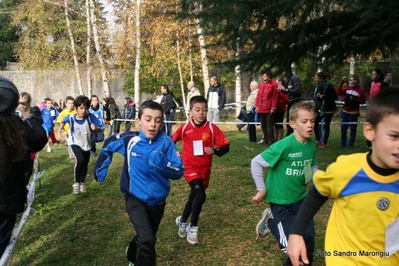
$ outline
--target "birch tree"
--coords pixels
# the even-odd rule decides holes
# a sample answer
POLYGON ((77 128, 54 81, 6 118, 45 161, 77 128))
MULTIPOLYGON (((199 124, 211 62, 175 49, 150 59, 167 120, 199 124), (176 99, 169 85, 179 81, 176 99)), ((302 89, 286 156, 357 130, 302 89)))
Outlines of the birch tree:
POLYGON ((141 31, 140 18, 141 2, 140 0, 136 0, 136 52, 135 68, 134 83, 134 98, 136 103, 139 102, 140 86, 140 77, 141 57, 141 31))
POLYGON ((93 0, 89 0, 90 14, 90 20, 93 30, 93 37, 95 45, 96 50, 96 54, 100 65, 101 76, 103 85, 103 90, 106 97, 111 97, 110 91, 109 88, 109 75, 106 63, 104 59, 101 47, 98 29, 97 26, 97 19, 95 13, 95 7, 94 2, 93 0))
POLYGON ((76 78, 77 80, 79 92, 82 95, 84 95, 82 87, 81 79, 80 75, 79 66, 76 49, 75 47, 75 43, 72 31, 68 13, 68 4, 67 0, 64 0, 64 6, 67 29, 71 44, 71 48, 74 62, 76 78))

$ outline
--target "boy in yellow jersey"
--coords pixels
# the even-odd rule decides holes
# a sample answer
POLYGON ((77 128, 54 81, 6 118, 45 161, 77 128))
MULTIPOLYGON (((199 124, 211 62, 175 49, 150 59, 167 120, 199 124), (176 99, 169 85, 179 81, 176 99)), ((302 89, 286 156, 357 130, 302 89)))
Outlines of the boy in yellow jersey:
POLYGON ((288 253, 293 265, 306 265, 308 261, 305 244, 302 236, 308 222, 317 212, 330 195, 334 201, 327 227, 324 250, 315 251, 315 255, 325 257, 326 265, 377 265, 381 266, 399 265, 399 239, 397 235, 399 228, 399 109, 398 101, 399 97, 399 89, 386 88, 375 95, 369 104, 366 120, 363 130, 364 135, 368 141, 372 142, 372 148, 371 152, 339 156, 336 161, 329 166, 326 171, 318 171, 314 174, 313 181, 314 185, 305 199, 291 228, 288 243, 288 253))
MULTIPOLYGON (((69 96, 67 96, 65 101, 66 103, 66 109, 63 110, 59 115, 58 120, 57 118, 57 123, 60 124, 63 119, 68 115, 71 115, 76 114, 76 110, 74 105, 75 101, 73 97, 69 96)), ((65 138, 66 139, 68 138, 69 126, 68 122, 66 125, 65 123, 63 130, 64 130, 65 138)), ((69 154, 69 158, 73 158, 73 154, 68 147, 69 154)))

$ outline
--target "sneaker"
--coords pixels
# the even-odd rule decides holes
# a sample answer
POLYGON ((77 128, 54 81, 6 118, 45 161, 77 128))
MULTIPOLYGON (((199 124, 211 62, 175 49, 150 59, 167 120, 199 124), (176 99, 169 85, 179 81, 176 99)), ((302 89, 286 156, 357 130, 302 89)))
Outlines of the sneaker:
POLYGON ((91 156, 94 157, 96 157, 97 156, 96 152, 91 152, 91 156))
POLYGON ((326 146, 326 144, 322 143, 321 143, 317 146, 320 148, 325 148, 326 146))
POLYGON ((258 143, 257 141, 257 144, 263 144, 264 142, 263 138, 262 141, 261 139, 258 143))
POLYGON ((180 216, 176 218, 176 224, 177 224, 179 228, 178 229, 178 233, 179 237, 183 238, 187 237, 187 230, 186 232, 187 226, 189 224, 181 222, 181 216, 180 216))
POLYGON ((266 236, 270 231, 269 226, 268 228, 268 223, 270 219, 273 219, 273 216, 270 208, 268 208, 262 213, 262 217, 261 219, 256 226, 256 235, 262 238, 266 237, 266 236))
POLYGON ((187 241, 191 244, 196 245, 194 244, 198 244, 198 226, 192 226, 190 225, 192 224, 188 225, 186 229, 187 237, 187 241))
POLYGON ((80 192, 82 193, 86 193, 87 191, 85 183, 80 183, 80 192))
POLYGON ((73 194, 79 194, 80 192, 80 184, 77 182, 75 182, 72 187, 73 187, 73 194))
POLYGON ((47 147, 47 152, 51 152, 52 151, 50 146, 47 147))

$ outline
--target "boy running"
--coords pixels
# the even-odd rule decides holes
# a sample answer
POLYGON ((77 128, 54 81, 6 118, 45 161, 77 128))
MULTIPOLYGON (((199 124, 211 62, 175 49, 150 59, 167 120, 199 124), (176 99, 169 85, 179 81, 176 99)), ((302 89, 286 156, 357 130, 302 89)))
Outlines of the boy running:
POLYGON ((124 165, 121 176, 120 188, 125 197, 126 210, 137 234, 131 241, 126 252, 130 265, 156 265, 156 234, 163 216, 167 197, 170 190, 170 179, 179 179, 184 172, 183 163, 174 144, 170 138, 160 130, 163 125, 163 111, 161 105, 153 101, 145 101, 140 105, 138 116, 135 120, 136 125, 140 128, 140 132, 126 132, 122 134, 116 134, 110 137, 116 139, 108 144, 108 138, 103 148, 94 169, 94 177, 99 182, 104 182, 114 152, 119 152, 125 156, 124 165))
POLYGON ((49 98, 45 98, 44 101, 45 107, 41 111, 43 122, 43 128, 44 128, 49 139, 48 143, 46 144, 47 148, 47 152, 51 152, 51 148, 50 143, 51 139, 50 136, 52 132, 57 119, 59 115, 59 112, 54 108, 52 104, 52 100, 49 98))
POLYGON ((230 143, 218 126, 206 120, 208 108, 206 99, 202 96, 195 96, 190 99, 189 113, 192 118, 189 122, 182 124, 172 136, 172 139, 175 143, 180 140, 182 141, 182 157, 185 168, 184 177, 189 184, 191 189, 187 202, 183 211, 182 216, 176 217, 176 223, 178 226, 178 235, 182 238, 186 238, 190 244, 198 244, 198 221, 202 206, 205 202, 206 198, 205 190, 208 186, 210 177, 213 153, 220 157, 228 152, 230 143), (187 221, 191 214, 191 223, 188 225, 187 221))
POLYGON ((288 253, 294 266, 309 263, 309 254, 303 240, 304 229, 330 195, 334 198, 334 202, 326 229, 325 248, 321 255, 325 257, 326 265, 399 265, 399 240, 398 236, 399 226, 399 133, 399 90, 390 88, 378 92, 369 103, 366 119, 363 129, 363 133, 367 140, 371 142, 373 149, 366 153, 361 153, 339 156, 336 161, 329 166, 326 171, 318 171, 314 174, 313 181, 314 186, 310 190, 301 207, 290 231, 288 246, 288 253))
MULTIPOLYGON (((57 123, 61 123, 64 118, 68 115, 71 115, 76 114, 75 103, 75 101, 73 97, 69 96, 67 96, 65 102, 66 107, 59 115, 57 121, 57 123)), ((63 129, 65 136, 66 140, 65 144, 67 145, 67 141, 69 129, 69 124, 65 124, 63 129)), ((68 149, 69 153, 69 158, 73 158, 73 154, 72 151, 68 149)))
MULTIPOLYGON (((270 207, 263 212, 262 218, 256 226, 256 232, 259 237, 265 237, 268 232, 271 232, 278 242, 279 246, 283 253, 287 253, 286 249, 289 230, 307 192, 306 188, 306 184, 310 179, 313 171, 317 171, 316 148, 315 142, 311 137, 313 132, 315 120, 314 106, 310 103, 302 102, 297 102, 290 108, 289 125, 293 129, 294 133, 275 143, 251 160, 251 172, 257 188, 258 192, 253 198, 253 202, 257 204, 261 203, 264 199, 270 203, 270 207), (263 168, 269 168, 267 178, 265 184, 263 168)), ((306 228, 305 239, 308 250, 308 255, 311 263, 312 262, 314 245, 314 224, 312 220, 306 228)), ((283 265, 291 265, 289 257, 283 265)))
POLYGON ((57 133, 57 140, 61 140, 61 131, 64 127, 65 124, 69 124, 69 129, 67 142, 73 153, 75 160, 74 175, 73 190, 73 194, 85 193, 86 191, 85 180, 88 168, 88 164, 90 159, 90 143, 92 134, 92 131, 101 132, 100 122, 94 115, 88 112, 90 105, 90 99, 84 96, 78 96, 75 102, 76 114, 68 115, 62 120, 57 133))

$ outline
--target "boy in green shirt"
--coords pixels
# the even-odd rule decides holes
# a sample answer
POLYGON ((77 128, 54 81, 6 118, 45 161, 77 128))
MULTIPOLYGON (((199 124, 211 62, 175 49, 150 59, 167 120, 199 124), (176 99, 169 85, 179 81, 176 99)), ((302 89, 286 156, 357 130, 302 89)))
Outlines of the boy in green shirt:
MULTIPOLYGON (((256 185, 258 192, 252 199, 255 204, 259 204, 264 199, 270 203, 270 207, 263 212, 262 218, 256 226, 256 232, 259 237, 265 237, 268 232, 271 232, 278 241, 281 250, 286 253, 289 231, 298 210, 303 200, 307 194, 306 185, 311 179, 312 173, 317 170, 315 153, 316 149, 315 141, 311 138, 314 127, 315 116, 313 104, 304 102, 298 102, 291 107, 290 111, 289 124, 294 131, 294 133, 275 143, 251 160, 251 173, 256 185), (265 184, 263 169, 269 167, 267 178, 265 184)), ((305 240, 307 247, 309 259, 312 263, 314 244, 314 226, 313 219, 306 229, 305 240)), ((283 265, 292 265, 288 257, 283 265)))

